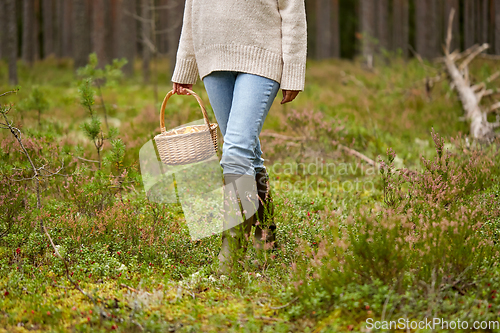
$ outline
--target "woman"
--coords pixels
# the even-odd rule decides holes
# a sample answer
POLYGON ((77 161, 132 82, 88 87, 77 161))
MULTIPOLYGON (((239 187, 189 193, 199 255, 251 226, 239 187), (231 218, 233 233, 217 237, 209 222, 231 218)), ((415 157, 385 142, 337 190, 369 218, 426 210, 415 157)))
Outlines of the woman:
POLYGON ((230 257, 243 246, 244 238, 248 237, 252 226, 256 225, 255 242, 256 250, 261 250, 267 242, 274 242, 275 224, 266 218, 272 210, 269 189, 268 175, 264 166, 259 138, 263 123, 280 87, 283 93, 281 104, 291 102, 304 87, 306 56, 306 21, 304 0, 186 0, 182 30, 174 73, 172 79, 174 93, 187 94, 186 88, 190 89, 200 76, 206 89, 224 140, 221 164, 223 169, 225 188, 234 189, 242 206, 244 217, 238 220, 228 215, 227 199, 225 206, 225 217, 222 247, 219 256, 219 274, 227 274, 231 269, 232 261, 230 257), (258 190, 257 218, 243 196, 253 185, 258 190))

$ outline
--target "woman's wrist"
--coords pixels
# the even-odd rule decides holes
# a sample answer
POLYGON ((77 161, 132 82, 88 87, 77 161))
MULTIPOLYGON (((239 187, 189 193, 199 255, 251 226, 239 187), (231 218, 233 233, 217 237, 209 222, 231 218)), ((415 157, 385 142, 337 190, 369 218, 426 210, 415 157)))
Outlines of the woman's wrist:
POLYGON ((173 82, 173 90, 174 94, 183 95, 190 95, 190 93, 185 90, 187 89, 192 90, 193 84, 185 84, 173 82))

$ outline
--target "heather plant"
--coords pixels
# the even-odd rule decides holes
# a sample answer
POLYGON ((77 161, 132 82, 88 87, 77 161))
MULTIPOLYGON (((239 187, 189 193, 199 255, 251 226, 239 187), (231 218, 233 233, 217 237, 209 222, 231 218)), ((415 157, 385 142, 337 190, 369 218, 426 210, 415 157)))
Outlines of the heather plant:
POLYGON ((7 170, 2 170, 0 173, 0 243, 8 234, 21 234, 24 230, 23 225, 29 222, 32 213, 32 209, 27 206, 26 186, 20 182, 14 180, 20 178, 21 176, 19 172, 7 172, 7 170))
POLYGON ((333 295, 338 295, 337 289, 350 284, 371 285, 381 282, 400 295, 415 288, 428 297, 436 297, 436 291, 458 290, 462 293, 493 268, 493 264, 498 258, 498 249, 484 230, 489 228, 485 222, 498 219, 500 202, 498 198, 484 191, 494 185, 493 181, 499 175, 495 165, 499 160, 498 152, 493 148, 471 149, 466 156, 444 150, 444 140, 433 132, 436 154, 433 159, 422 158, 424 168, 420 171, 395 170, 393 163, 396 154, 389 148, 387 161, 382 163, 380 170, 383 188, 383 204, 356 210, 345 219, 339 212, 323 215, 328 217, 324 224, 329 226, 325 231, 329 236, 320 240, 317 249, 304 247, 308 260, 306 265, 294 265, 295 284, 299 291, 305 292, 306 298, 320 300, 325 309, 331 309, 334 303, 333 295))

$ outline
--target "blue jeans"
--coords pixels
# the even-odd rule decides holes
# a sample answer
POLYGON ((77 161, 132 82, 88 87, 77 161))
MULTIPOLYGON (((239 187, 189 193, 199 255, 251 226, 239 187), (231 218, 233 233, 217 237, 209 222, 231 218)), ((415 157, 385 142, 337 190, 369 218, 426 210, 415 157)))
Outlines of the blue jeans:
POLYGON ((245 174, 255 176, 255 173, 265 169, 259 137, 265 119, 279 89, 279 83, 273 80, 256 75, 246 73, 229 71, 216 71, 202 78, 224 140, 221 164, 224 174, 245 174))

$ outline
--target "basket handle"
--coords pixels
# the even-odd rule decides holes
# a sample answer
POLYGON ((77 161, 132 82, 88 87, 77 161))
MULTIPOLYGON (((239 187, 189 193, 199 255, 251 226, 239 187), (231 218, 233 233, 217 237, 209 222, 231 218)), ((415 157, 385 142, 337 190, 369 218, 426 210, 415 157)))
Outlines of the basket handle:
MULTIPOLYGON (((174 93, 173 89, 167 93, 167 94, 164 99, 161 106, 160 119, 160 126, 161 132, 162 134, 166 133, 165 122, 164 118, 165 116, 165 110, 167 103, 170 98, 174 93)), ((207 126, 208 131, 210 131, 210 124, 207 112, 203 103, 202 99, 193 91, 185 88, 185 90, 195 97, 199 104, 202 111, 203 116, 205 123, 207 126)))

